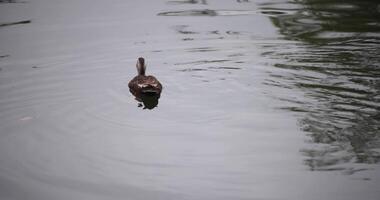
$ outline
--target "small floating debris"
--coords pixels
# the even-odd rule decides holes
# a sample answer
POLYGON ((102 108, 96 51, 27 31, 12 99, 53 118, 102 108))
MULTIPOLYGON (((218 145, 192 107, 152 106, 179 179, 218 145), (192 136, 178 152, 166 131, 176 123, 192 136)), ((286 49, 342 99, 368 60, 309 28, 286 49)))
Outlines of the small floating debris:
POLYGON ((31 20, 25 20, 23 21, 14 22, 10 23, 6 23, 0 24, 0 27, 9 26, 22 24, 26 24, 31 23, 31 20))

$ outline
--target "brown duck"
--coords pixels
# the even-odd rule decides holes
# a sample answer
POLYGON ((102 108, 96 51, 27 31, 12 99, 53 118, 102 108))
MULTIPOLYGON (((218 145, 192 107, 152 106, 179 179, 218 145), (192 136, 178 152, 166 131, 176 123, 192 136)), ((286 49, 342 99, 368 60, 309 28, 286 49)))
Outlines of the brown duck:
POLYGON ((146 69, 146 64, 144 58, 140 57, 137 61, 136 67, 137 69, 138 75, 133 78, 129 83, 128 85, 131 93, 135 96, 137 100, 141 99, 142 96, 155 96, 159 98, 162 90, 162 86, 160 82, 153 76, 147 76, 145 75, 146 69))

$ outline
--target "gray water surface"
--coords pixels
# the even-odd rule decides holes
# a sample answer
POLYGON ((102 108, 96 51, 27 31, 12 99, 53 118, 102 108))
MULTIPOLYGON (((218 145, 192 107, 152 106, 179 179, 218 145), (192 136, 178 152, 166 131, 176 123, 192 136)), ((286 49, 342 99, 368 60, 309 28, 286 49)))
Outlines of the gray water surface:
POLYGON ((31 0, 27 1, 0 1, 0 200, 134 199, 149 200, 164 199, 212 200, 229 199, 293 199, 376 200, 380 198, 380 114, 380 59, 380 5, 375 1, 323 1, 221 0, 133 1, 115 0, 109 1, 91 0, 31 0), (129 92, 128 83, 136 74, 136 58, 144 56, 148 64, 146 73, 155 75, 164 87, 158 106, 151 110, 143 109, 129 92))

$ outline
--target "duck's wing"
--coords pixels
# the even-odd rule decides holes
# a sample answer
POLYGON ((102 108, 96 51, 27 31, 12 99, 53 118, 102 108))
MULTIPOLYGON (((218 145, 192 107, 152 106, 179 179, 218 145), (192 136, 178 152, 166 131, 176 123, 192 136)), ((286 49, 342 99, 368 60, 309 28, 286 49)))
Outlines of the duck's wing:
POLYGON ((139 88, 139 83, 143 82, 141 81, 141 77, 139 76, 137 76, 133 78, 128 84, 128 86, 130 90, 132 93, 136 92, 140 89, 142 88, 139 88))
POLYGON ((148 87, 147 86, 156 88, 160 90, 162 90, 162 86, 160 82, 153 76, 147 76, 145 80, 144 79, 144 84, 142 86, 148 87))
POLYGON ((153 76, 137 76, 131 80, 128 85, 129 85, 130 91, 136 96, 140 95, 142 93, 151 93, 160 94, 162 90, 162 86, 160 82, 153 76))

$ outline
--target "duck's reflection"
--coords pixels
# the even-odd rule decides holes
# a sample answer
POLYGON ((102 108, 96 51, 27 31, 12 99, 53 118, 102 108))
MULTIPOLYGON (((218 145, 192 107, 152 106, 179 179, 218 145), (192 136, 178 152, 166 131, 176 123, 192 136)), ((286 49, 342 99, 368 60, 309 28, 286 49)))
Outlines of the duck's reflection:
POLYGON ((138 102, 138 107, 142 107, 144 109, 150 109, 150 110, 156 107, 157 107, 159 101, 160 95, 158 95, 154 93, 145 93, 137 95, 136 94, 135 98, 139 103, 138 102))

